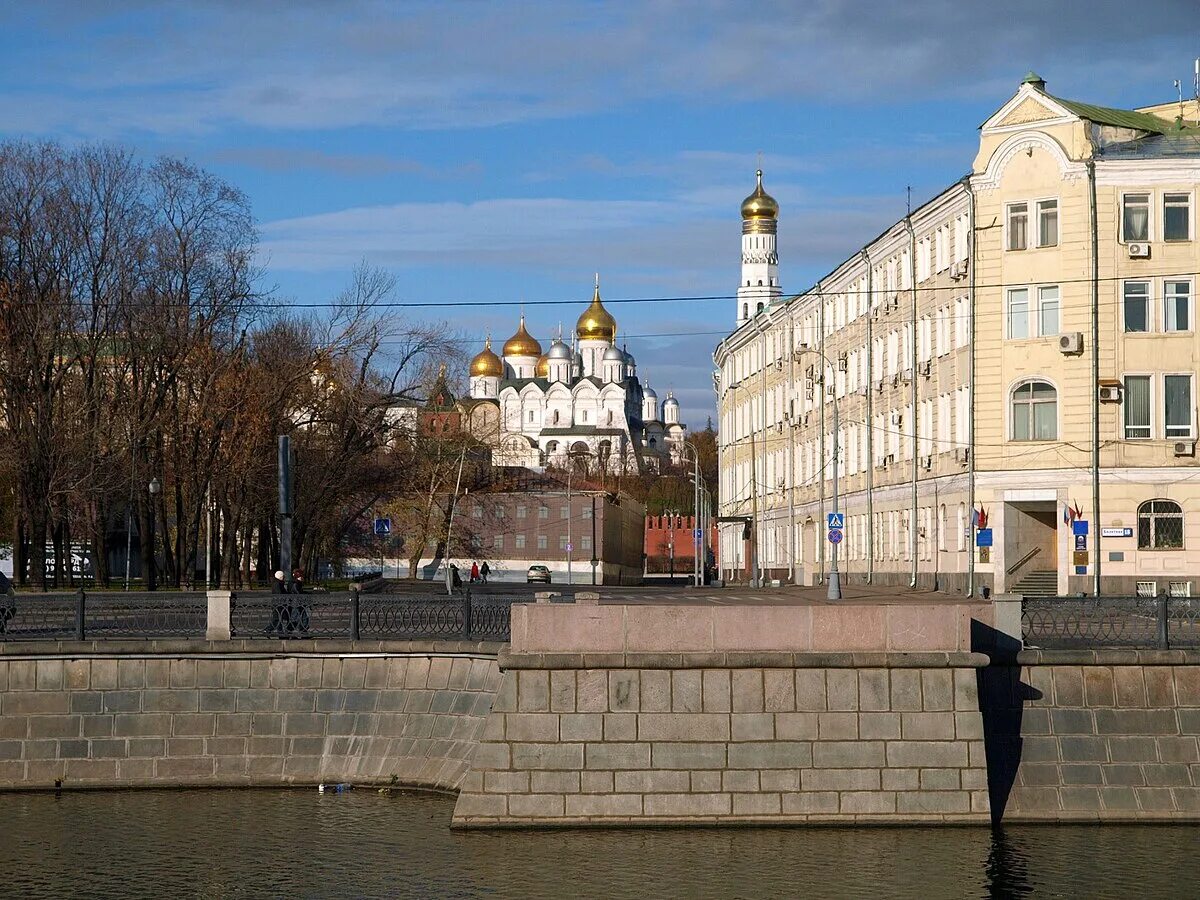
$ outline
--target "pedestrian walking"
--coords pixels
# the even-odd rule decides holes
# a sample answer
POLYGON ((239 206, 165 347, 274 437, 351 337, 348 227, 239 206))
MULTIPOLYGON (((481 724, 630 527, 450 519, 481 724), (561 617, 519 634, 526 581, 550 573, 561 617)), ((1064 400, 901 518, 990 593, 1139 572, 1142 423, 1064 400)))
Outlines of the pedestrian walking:
POLYGON ((470 582, 473 584, 478 582, 480 577, 480 568, 477 562, 473 562, 470 572, 470 582))
POLYGON ((452 591, 457 592, 461 590, 462 586, 461 578, 459 574, 459 570, 457 565, 453 564, 451 565, 452 585, 452 591))
POLYGON ((490 567, 488 562, 485 560, 480 569, 481 582, 487 585, 490 572, 490 567))
MULTIPOLYGON (((288 630, 290 623, 290 616, 288 603, 284 601, 273 604, 272 615, 267 629, 268 633, 283 636, 288 630)), ((281 570, 276 570, 273 575, 271 591, 272 595, 286 595, 289 591, 285 578, 285 573, 281 570)))

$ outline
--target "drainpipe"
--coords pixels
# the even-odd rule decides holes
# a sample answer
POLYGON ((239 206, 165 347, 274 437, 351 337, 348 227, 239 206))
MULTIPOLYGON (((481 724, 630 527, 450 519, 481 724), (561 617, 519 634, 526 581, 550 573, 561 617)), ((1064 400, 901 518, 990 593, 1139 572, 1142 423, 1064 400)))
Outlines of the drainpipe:
MULTIPOLYGON (((976 339, 976 233, 975 229, 976 197, 968 176, 961 181, 969 197, 968 259, 969 271, 968 303, 970 329, 968 355, 968 390, 969 394, 968 415, 968 491, 970 509, 974 511, 976 498, 975 399, 976 339)), ((968 576, 966 596, 971 597, 975 592, 975 570, 976 550, 968 540, 968 576)))
POLYGON ((814 378, 814 395, 820 397, 819 429, 819 445, 820 463, 817 467, 817 474, 819 481, 819 515, 817 525, 819 569, 818 583, 825 584, 826 550, 826 541, 821 537, 826 520, 825 507, 825 469, 826 461, 825 412, 825 364, 824 360, 825 324, 824 298, 819 282, 815 287, 818 300, 818 329, 817 340, 819 351, 818 365, 820 372, 820 379, 814 378))
POLYGON ((1095 558, 1093 565, 1093 592, 1096 597, 1101 596, 1101 549, 1100 504, 1100 437, 1098 384, 1099 380, 1099 297, 1098 276, 1099 260, 1097 195, 1095 163, 1093 158, 1087 162, 1089 189, 1091 244, 1091 380, 1090 386, 1092 421, 1092 482, 1093 534, 1095 558))
POLYGON ((909 214, 905 220, 910 239, 910 277, 912 321, 911 326, 910 392, 912 437, 911 495, 910 538, 912 561, 910 588, 916 589, 918 580, 918 550, 919 546, 918 529, 918 477, 919 465, 918 450, 917 349, 917 306, 918 298, 915 273, 915 233, 909 214))
MULTIPOLYGON (((768 367, 767 354, 767 331, 761 321, 758 325, 760 340, 760 407, 763 449, 765 454, 767 443, 767 371, 768 367)), ((760 568, 757 587, 764 587, 766 583, 766 566, 762 564, 762 542, 765 532, 759 525, 757 511, 756 514, 756 557, 760 568)), ((767 466, 764 458, 763 473, 765 478, 767 466)), ((768 319, 771 313, 767 309, 763 318, 768 319)))
POLYGON ((797 585, 796 542, 795 527, 796 523, 795 508, 795 490, 796 486, 794 454, 794 446, 796 430, 794 417, 795 413, 794 371, 795 363, 795 333, 794 310, 788 318, 788 337, 787 352, 789 372, 787 397, 788 407, 787 428, 788 432, 787 445, 787 474, 786 478, 789 500, 789 524, 788 528, 790 577, 792 585, 797 585))
POLYGON ((874 315, 873 292, 873 277, 869 252, 864 249, 861 253, 866 269, 867 312, 866 337, 866 418, 867 434, 867 451, 868 463, 866 469, 867 531, 867 562, 865 582, 870 584, 873 578, 874 562, 874 529, 873 474, 875 463, 873 433, 874 429, 873 416, 873 319, 874 315))

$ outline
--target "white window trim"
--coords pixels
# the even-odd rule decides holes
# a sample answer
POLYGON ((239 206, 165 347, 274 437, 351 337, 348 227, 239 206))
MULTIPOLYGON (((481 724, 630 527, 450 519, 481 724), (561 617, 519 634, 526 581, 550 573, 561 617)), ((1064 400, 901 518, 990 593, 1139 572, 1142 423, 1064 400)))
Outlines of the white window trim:
POLYGON ((1040 249, 1045 250, 1059 248, 1062 242, 1062 217, 1063 205, 1059 196, 1045 196, 1029 201, 1030 213, 1032 219, 1030 231, 1035 239, 1030 249, 1036 250, 1040 249), (1039 214, 1039 204, 1049 201, 1055 201, 1058 222, 1057 231, 1057 242, 1052 245, 1042 245, 1041 218, 1039 214))
POLYGON ((1122 374, 1122 399, 1120 415, 1122 440, 1140 443, 1153 440, 1158 432, 1157 427, 1158 423, 1156 413, 1157 395, 1155 373, 1142 371, 1129 371, 1122 374), (1145 438, 1130 438, 1127 433, 1127 425, 1125 419, 1125 380, 1129 377, 1149 377, 1149 435, 1145 438))
POLYGON ((1063 293, 1061 284, 1013 284, 1005 287, 1004 296, 1003 321, 1005 340, 1020 341, 1029 341, 1047 339, 1056 339, 1063 333, 1063 293), (1029 334, 1025 337, 1012 337, 1010 330, 1010 321, 1009 308, 1011 292, 1023 289, 1027 293, 1028 307, 1029 334), (1049 288, 1053 288, 1058 290, 1059 324, 1059 331, 1052 334, 1042 334, 1040 330, 1041 322, 1041 291, 1049 288))
POLYGON ((1196 199, 1194 190, 1185 188, 1177 190, 1163 189, 1157 192, 1159 209, 1163 212, 1161 219, 1162 223, 1160 237, 1162 243, 1177 244, 1183 244, 1195 240, 1196 199), (1182 194, 1188 196, 1188 235, 1186 239, 1180 240, 1168 240, 1165 236, 1165 220, 1166 194, 1182 194))
POLYGON ((1044 375, 1034 374, 1021 377, 1010 384, 1005 395, 1004 410, 1005 420, 1005 433, 1009 442, 1021 445, 1034 444, 1045 444, 1056 443, 1063 432, 1062 425, 1063 412, 1062 405, 1062 391, 1055 381, 1044 375), (1055 391, 1056 418, 1055 423, 1055 437, 1048 439, 1015 439, 1015 423, 1013 417, 1013 396, 1016 390, 1033 382, 1043 382, 1052 386, 1055 391))
POLYGON ((1159 285, 1161 289, 1159 293, 1159 303, 1162 322, 1162 334, 1190 334, 1196 331, 1195 315, 1196 311, 1195 292, 1196 287, 1194 277, 1164 277, 1159 279, 1159 285), (1177 282, 1185 282, 1189 284, 1188 305, 1188 328, 1166 331, 1166 310, 1165 305, 1167 298, 1165 285, 1168 281, 1177 282))
POLYGON ((1167 441, 1188 440, 1195 439, 1197 432, 1196 393, 1196 381, 1194 372, 1184 371, 1163 371, 1162 376, 1162 390, 1160 395, 1164 404, 1162 422, 1162 439, 1167 441), (1185 435, 1172 435, 1168 437, 1166 433, 1167 426, 1165 404, 1165 379, 1169 376, 1180 376, 1189 378, 1189 433, 1185 435))
POLYGON ((1024 252, 1030 249, 1031 224, 1030 219, 1032 204, 1026 200, 1014 200, 1004 204, 1004 246, 1006 252, 1024 252), (1016 249, 1011 246, 1011 213, 1012 207, 1023 203, 1026 207, 1026 244, 1024 248, 1016 249))
MULTIPOLYGON (((1157 201, 1157 191, 1147 189, 1145 190, 1134 190, 1122 191, 1119 196, 1119 206, 1117 212, 1118 239, 1119 243, 1126 244, 1131 242, 1124 232, 1124 218, 1125 198, 1132 195, 1148 195, 1148 208, 1147 237, 1143 240, 1151 241, 1155 238, 1156 221, 1155 208, 1157 201)), ((1132 242, 1139 243, 1144 239, 1134 238, 1132 242)))
POLYGON ((1157 323, 1155 294, 1154 290, 1155 278, 1127 278, 1118 282, 1118 295, 1117 300, 1120 305, 1121 319, 1121 335, 1149 335, 1155 333, 1157 323), (1148 285, 1147 300, 1147 327, 1145 332, 1126 331, 1125 326, 1125 288, 1128 283, 1144 283, 1148 285))

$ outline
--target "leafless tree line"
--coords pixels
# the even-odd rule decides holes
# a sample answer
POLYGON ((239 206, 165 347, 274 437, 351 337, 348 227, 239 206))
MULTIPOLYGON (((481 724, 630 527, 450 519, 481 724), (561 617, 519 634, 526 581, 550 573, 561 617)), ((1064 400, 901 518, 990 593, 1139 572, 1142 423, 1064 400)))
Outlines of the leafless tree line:
POLYGON ((0 501, 19 582, 43 587, 69 577, 70 547, 87 544, 97 584, 122 580, 124 571, 110 571, 110 560, 125 557, 111 542, 136 534, 147 585, 192 586, 204 565, 207 509, 215 511, 213 564, 219 583, 238 586, 278 565, 275 436, 290 433, 295 454, 294 557, 303 567, 336 555, 356 521, 383 498, 403 494, 422 479, 416 442, 395 444, 389 416, 398 398, 421 397, 431 362, 453 352, 442 330, 408 325, 379 307, 394 288, 390 275, 363 266, 327 310, 304 316, 263 295, 256 259, 256 228, 244 193, 186 160, 163 158, 148 164, 120 148, 19 142, 0 144, 0 501))

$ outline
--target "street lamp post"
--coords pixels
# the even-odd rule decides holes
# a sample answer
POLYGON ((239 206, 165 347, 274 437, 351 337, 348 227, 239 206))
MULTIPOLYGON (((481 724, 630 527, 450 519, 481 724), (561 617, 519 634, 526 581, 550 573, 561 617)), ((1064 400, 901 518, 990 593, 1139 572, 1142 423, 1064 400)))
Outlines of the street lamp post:
MULTIPOLYGON (((840 427, 838 398, 836 392, 836 375, 833 394, 833 427, 832 482, 833 488, 832 511, 835 516, 839 513, 839 431, 840 427)), ((839 543, 832 543, 831 558, 827 595, 828 600, 841 600, 842 596, 838 563, 839 543)), ((796 357, 805 352, 813 352, 822 359, 823 372, 826 366, 831 371, 835 371, 823 351, 815 347, 802 344, 796 352, 796 357)), ((823 374, 820 384, 822 393, 822 401, 824 403, 825 379, 823 374)))
POLYGON ((147 577, 147 590, 152 591, 157 590, 156 551, 155 545, 156 541, 156 498, 163 488, 160 479, 156 476, 148 483, 148 490, 150 497, 149 508, 148 547, 149 545, 147 577))

